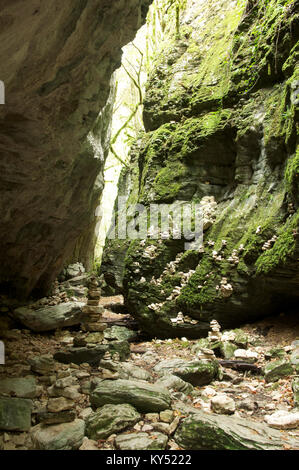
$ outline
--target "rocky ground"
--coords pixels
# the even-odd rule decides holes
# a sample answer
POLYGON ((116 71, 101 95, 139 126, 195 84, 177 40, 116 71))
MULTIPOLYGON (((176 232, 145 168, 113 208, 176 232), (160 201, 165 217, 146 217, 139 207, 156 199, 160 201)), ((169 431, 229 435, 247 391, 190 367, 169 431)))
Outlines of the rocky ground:
MULTIPOLYGON (((102 339, 90 333, 84 347, 74 347, 77 338, 82 337, 79 320, 75 320, 74 325, 52 331, 36 332, 17 323, 12 324, 13 328, 3 329, 1 336, 6 348, 6 364, 0 367, 0 450, 61 449, 101 450, 110 449, 132 450, 141 449, 166 449, 170 450, 189 449, 299 449, 299 378, 298 374, 299 354, 299 328, 296 316, 283 314, 236 330, 210 334, 210 338, 194 339, 145 340, 131 316, 124 313, 121 296, 101 298, 101 303, 105 306, 104 320, 109 326, 102 339), (57 361, 61 356, 64 363, 57 361)), ((58 299, 46 308, 56 309, 71 302, 84 303, 84 286, 80 286, 82 297, 58 299)), ((34 311, 38 313, 44 306, 39 303, 34 311)), ((7 311, 8 307, 2 307, 2 321, 7 311)))

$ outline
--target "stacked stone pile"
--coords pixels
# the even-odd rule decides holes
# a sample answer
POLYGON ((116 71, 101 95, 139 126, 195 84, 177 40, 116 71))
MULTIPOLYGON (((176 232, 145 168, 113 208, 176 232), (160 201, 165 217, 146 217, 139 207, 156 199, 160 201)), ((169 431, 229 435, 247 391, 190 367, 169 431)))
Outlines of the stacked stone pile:
POLYGON ((83 331, 90 332, 102 332, 106 330, 107 324, 102 321, 102 315, 105 307, 98 305, 101 297, 101 289, 99 288, 97 279, 94 277, 92 277, 89 282, 88 289, 88 299, 87 304, 82 310, 85 315, 84 319, 81 326, 83 331))

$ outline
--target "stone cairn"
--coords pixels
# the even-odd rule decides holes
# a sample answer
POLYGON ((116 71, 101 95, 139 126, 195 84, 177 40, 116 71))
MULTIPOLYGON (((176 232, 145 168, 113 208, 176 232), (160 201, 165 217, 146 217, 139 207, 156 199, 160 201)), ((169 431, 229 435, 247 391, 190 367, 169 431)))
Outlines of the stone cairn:
POLYGON ((102 315, 105 307, 98 305, 101 297, 101 290, 99 287, 97 279, 94 276, 90 278, 88 286, 88 297, 87 305, 83 307, 82 311, 85 315, 84 319, 81 325, 83 331, 88 332, 103 332, 107 328, 107 324, 102 321, 102 315))
MULTIPOLYGON (((217 321, 218 320, 212 320, 210 323, 210 327, 212 331, 210 331, 208 335, 208 339, 210 343, 214 343, 214 344, 220 341, 221 341, 222 337, 221 331, 221 327, 217 321)), ((197 354, 198 359, 201 360, 208 361, 216 359, 215 352, 211 349, 204 348, 200 348, 197 354)))
POLYGON ((208 339, 212 342, 216 342, 221 341, 222 336, 221 333, 221 327, 217 321, 218 320, 212 320, 210 323, 211 332, 209 332, 208 339))

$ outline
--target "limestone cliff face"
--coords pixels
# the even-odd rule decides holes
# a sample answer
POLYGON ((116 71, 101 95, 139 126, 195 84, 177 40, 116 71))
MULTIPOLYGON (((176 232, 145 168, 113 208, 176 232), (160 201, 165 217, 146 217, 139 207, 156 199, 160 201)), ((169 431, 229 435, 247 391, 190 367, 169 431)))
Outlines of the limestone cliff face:
POLYGON ((21 296, 26 296, 34 289, 46 290, 57 275, 66 261, 73 259, 84 261, 89 269, 94 239, 94 214, 103 186, 102 170, 106 155, 111 106, 106 105, 110 90, 110 78, 112 73, 120 64, 121 48, 132 39, 145 18, 151 0, 68 0, 60 1, 32 0, 28 1, 0 0, 0 78, 6 85, 6 104, 0 107, 0 190, 1 218, 0 241, 0 273, 1 285, 21 296))
MULTIPOLYGON (((298 65, 298 1, 278 0, 223 1, 188 1, 181 2, 173 14, 175 21, 167 23, 167 39, 158 54, 147 88, 144 116, 147 131, 134 154, 134 168, 132 189, 129 195, 129 202, 166 203, 189 201, 200 203, 205 213, 204 243, 202 249, 184 251, 184 240, 152 240, 131 242, 125 258, 123 289, 128 307, 144 329, 156 336, 197 336, 206 332, 210 320, 216 318, 224 327, 232 326, 275 312, 297 301, 299 293, 298 244, 298 181, 299 159, 296 130, 299 84, 298 65)), ((123 245, 117 240, 112 248, 107 248, 106 260, 111 250, 122 253, 123 245)))

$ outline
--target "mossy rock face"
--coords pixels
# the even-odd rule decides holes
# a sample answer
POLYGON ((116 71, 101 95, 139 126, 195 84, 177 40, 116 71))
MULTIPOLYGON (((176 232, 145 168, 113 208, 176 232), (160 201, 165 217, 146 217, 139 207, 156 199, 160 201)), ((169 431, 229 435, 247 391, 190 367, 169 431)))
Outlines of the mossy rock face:
MULTIPOLYGON (((299 249, 298 150, 296 144, 296 125, 298 110, 298 72, 295 59, 296 54, 294 29, 298 16, 294 4, 288 0, 277 0, 254 2, 234 2, 220 1, 218 10, 210 0, 203 6, 195 6, 191 12, 185 4, 180 11, 180 35, 176 28, 174 6, 169 7, 165 41, 153 61, 144 104, 145 133, 132 150, 133 163, 129 171, 132 191, 128 190, 128 205, 141 203, 148 207, 150 203, 179 205, 185 202, 202 203, 207 196, 214 198, 216 205, 214 214, 203 234, 204 250, 186 248, 184 239, 147 239, 145 243, 135 240, 127 243, 122 268, 124 297, 127 308, 144 330, 154 337, 183 337, 198 338, 206 336, 212 319, 216 319, 223 328, 234 328, 246 322, 277 313, 298 302, 298 263, 299 249), (175 319, 180 312, 184 314, 184 322, 177 323, 175 319), (182 272, 186 275, 193 270, 186 283, 182 281, 182 272), (174 269, 168 265, 175 262, 181 256, 174 269), (152 250, 151 256, 145 256, 146 250, 152 250), (224 282, 231 288, 223 289, 224 282)), ((245 342, 240 340, 240 346, 245 347, 245 342)))
POLYGON ((175 435, 175 440, 183 449, 192 450, 282 450, 285 443, 281 438, 280 432, 272 429, 265 425, 248 419, 243 419, 235 417, 218 416, 202 412, 198 412, 193 415, 183 420, 175 435))
POLYGON ((87 419, 86 428, 86 433, 89 438, 94 440, 105 439, 109 437, 112 434, 120 432, 124 430, 128 427, 134 425, 137 421, 141 419, 141 415, 136 411, 134 407, 128 404, 121 404, 119 405, 106 405, 99 409, 87 419))
POLYGON ((286 376, 292 375, 294 373, 294 369, 291 363, 287 361, 283 360, 278 360, 280 361, 275 361, 265 366, 265 378, 266 382, 275 382, 282 378, 286 376))

